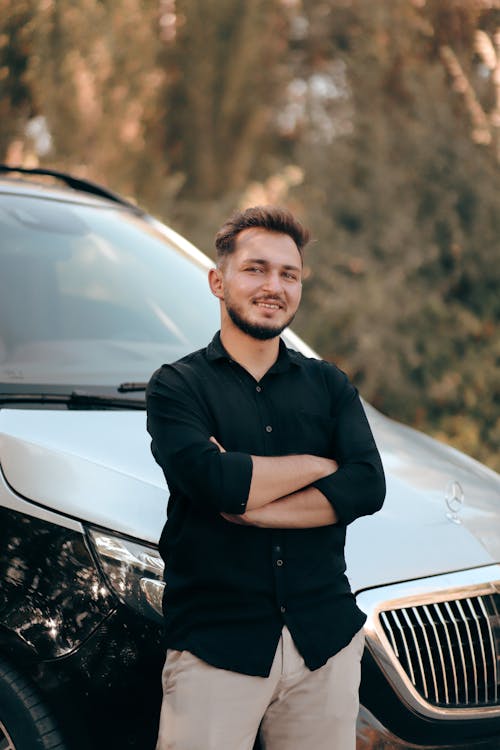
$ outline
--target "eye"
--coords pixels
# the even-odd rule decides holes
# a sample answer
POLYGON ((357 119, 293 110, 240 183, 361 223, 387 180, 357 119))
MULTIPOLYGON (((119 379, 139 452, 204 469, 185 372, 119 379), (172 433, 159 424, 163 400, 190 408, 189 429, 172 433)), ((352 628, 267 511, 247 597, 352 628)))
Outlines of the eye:
POLYGON ((299 280, 298 279, 298 275, 292 272, 284 272, 283 275, 284 278, 288 280, 295 281, 299 280))

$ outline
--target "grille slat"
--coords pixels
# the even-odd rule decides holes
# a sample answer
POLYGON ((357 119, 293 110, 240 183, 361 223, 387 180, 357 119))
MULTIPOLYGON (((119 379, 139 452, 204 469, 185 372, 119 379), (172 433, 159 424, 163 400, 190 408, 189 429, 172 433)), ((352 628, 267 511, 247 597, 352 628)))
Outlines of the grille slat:
POLYGON ((436 673, 434 665, 434 661, 430 644, 426 629, 419 612, 419 607, 413 607, 412 610, 419 625, 423 636, 426 650, 426 661, 429 663, 431 672, 434 691, 434 701, 438 700, 438 689, 436 673))
POLYGON ((392 629, 388 621, 387 615, 385 612, 381 612, 380 616, 382 621, 385 626, 385 630, 389 637, 393 651, 399 659, 399 652, 396 641, 394 637, 392 629))
MULTIPOLYGON (((495 639, 493 629, 488 612, 482 598, 480 598, 479 604, 484 615, 488 631, 488 643, 491 655, 491 659, 493 666, 493 671, 494 679, 493 677, 494 703, 498 704, 498 684, 497 657, 495 643, 495 639)), ((490 601, 491 608, 496 616, 495 618, 498 625, 498 611, 495 600, 496 597, 490 595, 491 603, 490 601)))
MULTIPOLYGON (((446 678, 446 670, 443 650, 441 646, 440 640, 437 628, 435 624, 428 606, 424 605, 422 609, 432 630, 433 636, 433 642, 435 650, 438 652, 440 663, 439 662, 440 672, 438 669, 437 674, 442 676, 442 682, 445 698, 445 703, 449 704, 449 699, 448 682, 446 678)), ((436 703, 439 699, 439 688, 436 688, 436 703)))
POLYGON ((470 628, 469 625, 468 619, 460 601, 457 601, 457 607, 461 616, 461 620, 465 626, 467 640, 464 646, 468 646, 468 650, 471 658, 473 678, 474 702, 476 705, 478 702, 478 696, 477 669, 476 656, 470 628))
MULTIPOLYGON (((481 657, 480 662, 482 665, 482 681, 481 686, 484 693, 484 700, 488 702, 488 677, 486 661, 486 654, 483 642, 479 619, 475 611, 470 598, 466 600, 472 618, 474 622, 477 634, 477 643, 479 644, 481 657)), ((476 699, 479 703, 479 690, 476 699)))
POLYGON ((397 612, 394 612, 395 623, 399 631, 404 649, 404 653, 406 660, 407 666, 410 674, 410 678, 415 684, 415 678, 412 661, 410 657, 410 653, 407 640, 403 626, 398 616, 397 612))
POLYGON ((433 604, 443 628, 448 650, 448 657, 451 667, 451 668, 444 673, 444 678, 447 683, 449 681, 447 676, 451 673, 453 680, 454 692, 455 696, 454 701, 449 703, 458 703, 458 681, 456 665, 448 625, 444 617, 438 604, 433 604))
POLYGON ((459 626, 459 622, 456 618, 449 602, 445 602, 444 605, 456 634, 455 643, 458 649, 460 660, 457 660, 459 668, 458 672, 459 684, 462 688, 464 692, 464 703, 468 705, 469 699, 467 667, 465 658, 459 626), (461 667, 461 673, 460 670, 460 665, 461 667))
POLYGON ((426 698, 428 698, 428 692, 426 676, 421 656, 421 652, 418 641, 416 637, 416 632, 410 619, 407 609, 402 610, 402 611, 410 632, 413 644, 414 644, 414 654, 416 654, 416 660, 418 667, 418 672, 423 693, 426 698))
POLYGON ((453 708, 461 708, 498 705, 499 693, 500 633, 500 593, 451 600, 383 610, 380 614, 380 622, 394 655, 419 694, 431 704, 453 708))

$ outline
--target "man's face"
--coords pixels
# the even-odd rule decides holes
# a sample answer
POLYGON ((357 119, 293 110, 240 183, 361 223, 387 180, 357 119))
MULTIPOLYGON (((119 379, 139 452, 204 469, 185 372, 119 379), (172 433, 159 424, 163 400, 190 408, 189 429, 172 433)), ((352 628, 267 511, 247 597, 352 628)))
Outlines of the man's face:
POLYGON ((293 320, 301 298, 302 263, 300 254, 294 240, 288 235, 259 228, 250 228, 241 232, 236 239, 235 251, 224 259, 219 272, 221 276, 221 296, 226 312, 233 324, 245 333, 259 340, 271 339, 279 335, 293 320))

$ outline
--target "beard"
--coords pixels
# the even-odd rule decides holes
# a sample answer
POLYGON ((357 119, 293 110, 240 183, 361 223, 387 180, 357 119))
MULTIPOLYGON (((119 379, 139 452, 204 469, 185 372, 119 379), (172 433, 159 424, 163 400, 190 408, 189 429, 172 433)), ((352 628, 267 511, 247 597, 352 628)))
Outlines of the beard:
POLYGON ((226 299, 226 309, 229 316, 233 323, 244 333, 257 340, 263 341, 271 339, 280 335, 285 328, 291 324, 295 316, 294 314, 280 326, 266 326, 252 323, 241 316, 239 313, 226 299))

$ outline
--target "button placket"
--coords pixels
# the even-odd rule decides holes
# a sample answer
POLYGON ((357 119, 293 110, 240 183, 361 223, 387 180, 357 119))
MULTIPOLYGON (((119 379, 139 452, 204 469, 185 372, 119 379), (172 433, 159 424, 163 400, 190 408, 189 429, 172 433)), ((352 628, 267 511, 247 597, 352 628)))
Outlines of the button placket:
POLYGON ((281 532, 277 530, 273 532, 272 541, 272 566, 274 571, 274 575, 276 590, 276 605, 282 615, 286 614, 285 575, 285 557, 282 536, 281 532))
POLYGON ((263 445, 263 455, 275 455, 274 437, 272 423, 273 416, 272 411, 272 405, 268 400, 269 393, 266 385, 263 385, 261 381, 257 382, 254 379, 252 388, 253 392, 253 400, 258 416, 262 431, 263 445))

